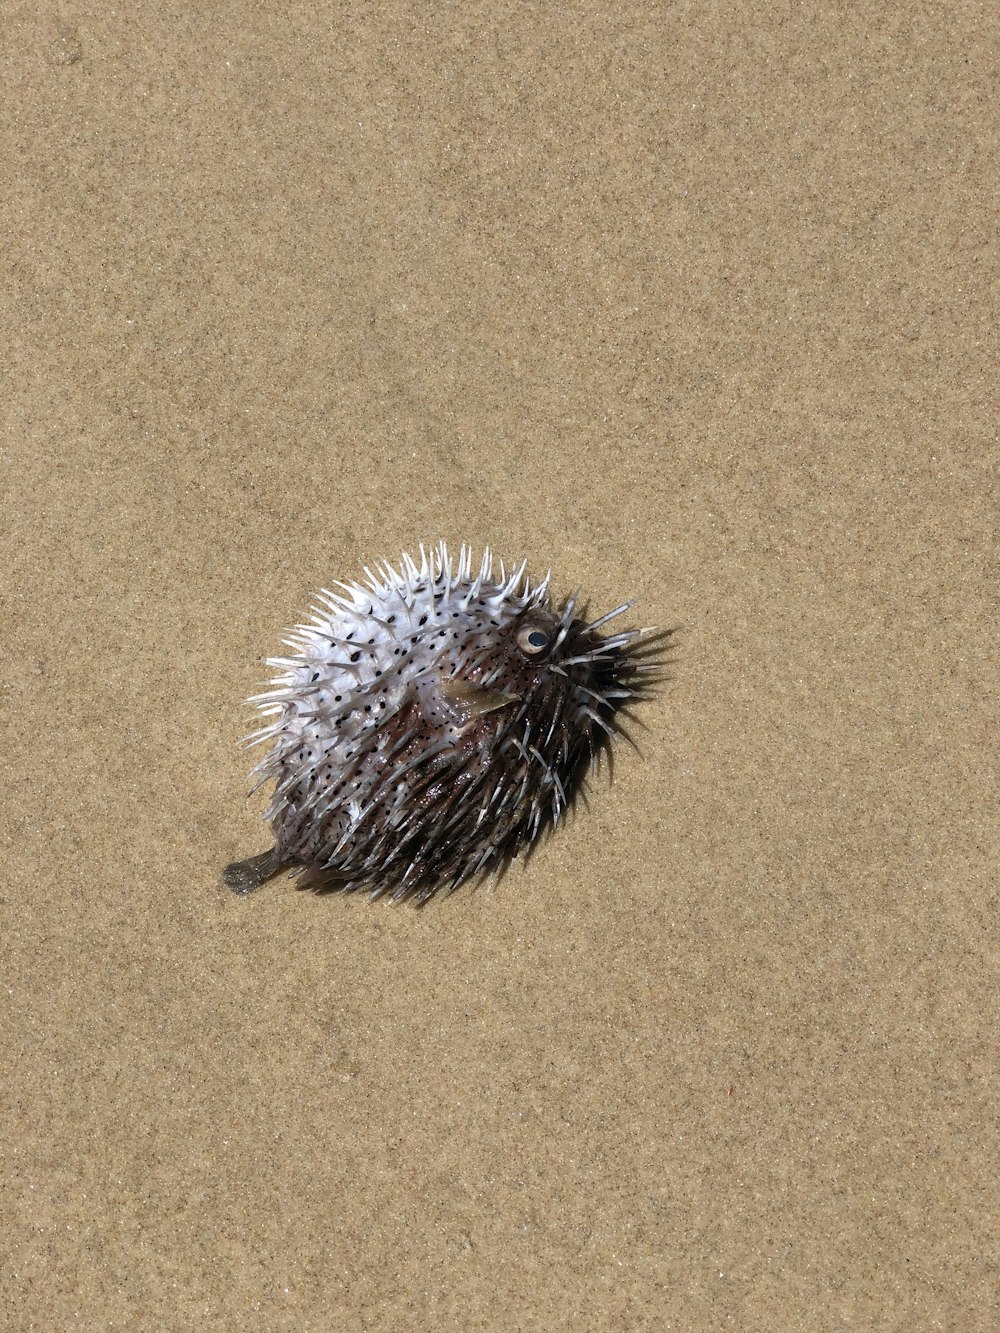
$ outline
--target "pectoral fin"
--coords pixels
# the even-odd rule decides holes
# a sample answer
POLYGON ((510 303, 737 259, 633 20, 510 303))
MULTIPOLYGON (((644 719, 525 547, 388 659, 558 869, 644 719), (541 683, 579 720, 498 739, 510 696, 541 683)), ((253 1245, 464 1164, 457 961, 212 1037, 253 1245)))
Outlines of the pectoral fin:
POLYGON ((475 683, 460 679, 448 679, 441 684, 441 692, 448 704, 464 717, 465 721, 470 722, 486 714, 500 710, 518 701, 518 696, 492 689, 479 687, 475 683))

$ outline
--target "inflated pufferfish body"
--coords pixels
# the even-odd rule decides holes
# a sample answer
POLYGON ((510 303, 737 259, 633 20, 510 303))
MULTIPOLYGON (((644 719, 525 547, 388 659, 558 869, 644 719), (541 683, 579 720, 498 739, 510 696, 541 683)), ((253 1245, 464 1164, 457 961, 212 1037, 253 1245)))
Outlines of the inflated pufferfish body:
POLYGON ((575 597, 554 610, 548 598, 549 577, 533 587, 521 568, 495 578, 488 550, 474 573, 471 549, 463 545, 454 564, 444 543, 417 563, 404 554, 399 572, 383 561, 365 584, 336 584, 339 592, 323 591, 312 618, 284 641, 297 654, 267 660, 280 674, 267 692, 251 700, 270 722, 249 740, 272 748, 255 770, 260 784, 276 781, 267 814, 277 841, 273 850, 226 867, 225 883, 245 894, 283 869, 301 868, 300 886, 423 900, 504 865, 560 819, 587 768, 617 730, 615 713, 628 700, 645 697, 643 675, 657 668, 640 657, 650 631, 630 629, 604 639, 595 631, 631 606, 627 604, 590 623, 574 618, 575 597))

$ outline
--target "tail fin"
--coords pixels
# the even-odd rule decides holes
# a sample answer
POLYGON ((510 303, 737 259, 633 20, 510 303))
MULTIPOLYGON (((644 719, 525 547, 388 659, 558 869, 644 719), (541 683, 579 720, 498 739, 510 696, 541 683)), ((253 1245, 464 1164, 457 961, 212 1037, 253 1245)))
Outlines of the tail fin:
POLYGON ((281 858, 276 847, 267 851, 240 861, 229 864, 222 873, 222 882, 234 892, 241 895, 248 894, 285 869, 290 867, 291 863, 281 858))

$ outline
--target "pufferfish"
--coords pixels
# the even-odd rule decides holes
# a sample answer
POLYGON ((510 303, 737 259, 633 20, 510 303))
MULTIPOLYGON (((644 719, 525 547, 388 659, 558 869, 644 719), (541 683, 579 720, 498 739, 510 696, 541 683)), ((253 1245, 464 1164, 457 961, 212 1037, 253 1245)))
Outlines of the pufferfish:
POLYGON ((578 594, 554 606, 549 595, 550 575, 534 585, 521 566, 495 573, 489 549, 474 569, 472 549, 463 544, 455 561, 443 542, 416 561, 404 553, 398 569, 384 561, 364 570, 367 582, 336 583, 319 594, 310 619, 283 640, 294 654, 266 659, 277 674, 267 691, 250 699, 267 723, 246 741, 270 748, 254 770, 257 786, 275 782, 266 818, 275 836, 274 848, 225 868, 224 884, 243 895, 285 869, 297 873, 298 886, 422 902, 478 877, 499 872, 561 821, 587 774, 622 730, 619 713, 648 696, 660 664, 658 646, 666 636, 651 629, 626 629, 604 638, 598 631, 635 604, 628 602, 589 622, 577 616, 578 594))

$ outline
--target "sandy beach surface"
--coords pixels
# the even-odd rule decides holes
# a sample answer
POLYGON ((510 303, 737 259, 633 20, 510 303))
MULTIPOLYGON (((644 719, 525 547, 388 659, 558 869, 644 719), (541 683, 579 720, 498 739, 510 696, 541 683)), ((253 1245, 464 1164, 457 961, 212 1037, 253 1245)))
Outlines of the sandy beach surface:
POLYGON ((0 1322, 12 1330, 986 1330, 998 1327, 997 536, 997 28, 985 5, 325 5, 89 6, 14 3, 5 21, 3 489, 0 682, 2 746, 0 1322), (219 886, 221 865, 267 846, 263 793, 247 798, 246 697, 316 588, 436 539, 486 546, 585 591, 595 614, 634 596, 639 623, 680 627, 678 660, 636 737, 561 833, 494 887, 470 888, 424 910, 302 892, 280 879, 243 901, 219 886))

